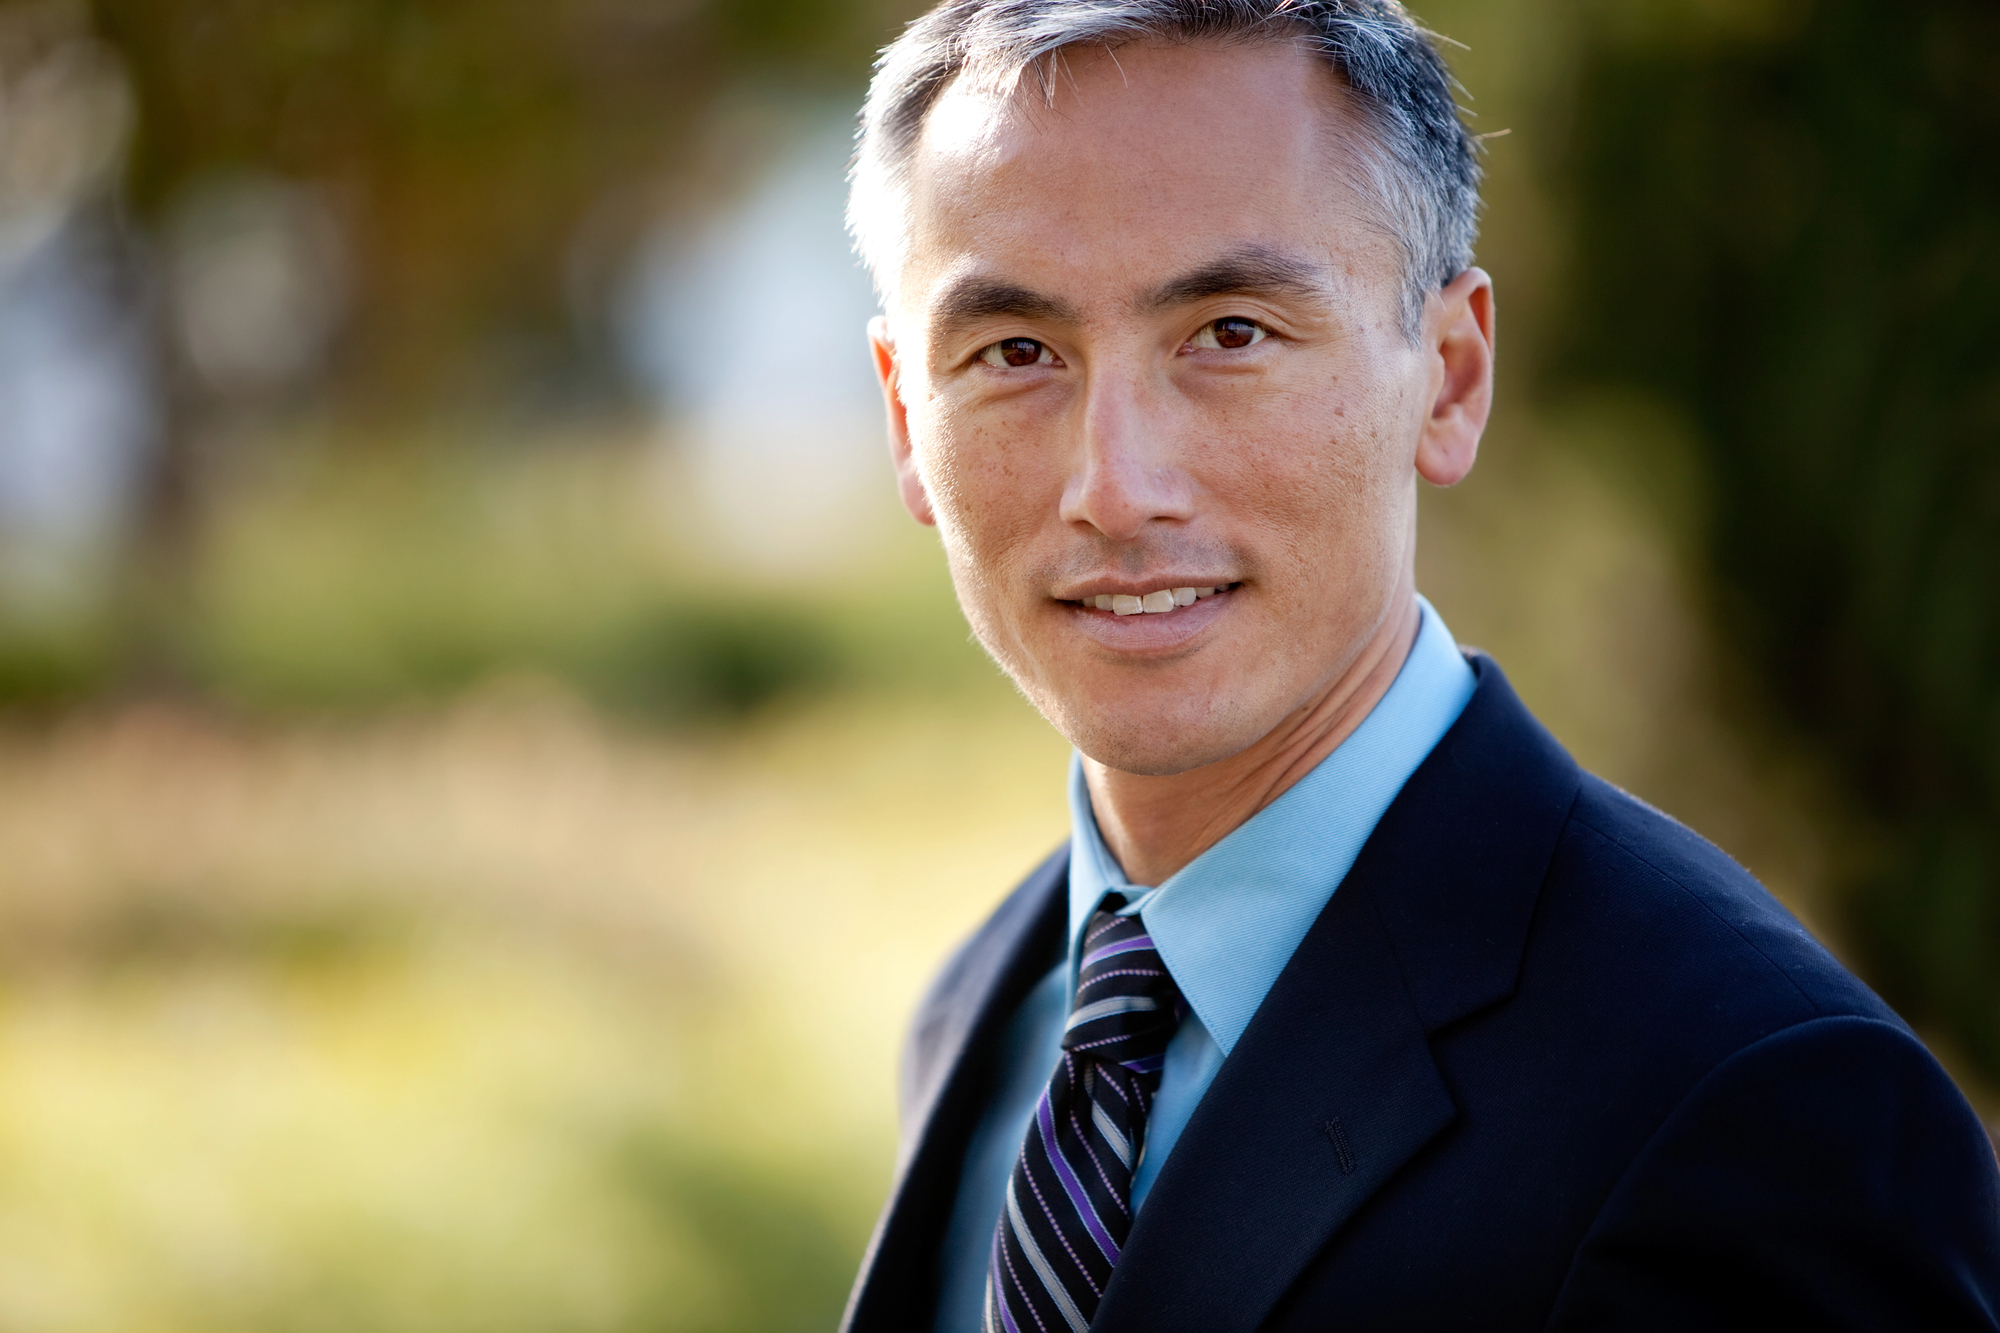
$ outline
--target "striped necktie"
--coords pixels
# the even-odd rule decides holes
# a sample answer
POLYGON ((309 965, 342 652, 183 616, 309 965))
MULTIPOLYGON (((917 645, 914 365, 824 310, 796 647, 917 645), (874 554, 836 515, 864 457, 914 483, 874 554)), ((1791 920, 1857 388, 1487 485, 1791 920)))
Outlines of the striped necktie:
POLYGON ((1099 910, 1086 933, 1077 991, 1065 1031, 1062 1060, 1039 1101, 1009 1183, 989 1260, 984 1333, 1086 1333, 1132 1224, 1131 1186, 1166 1048, 1182 1014, 1180 995, 1140 919, 1099 910))

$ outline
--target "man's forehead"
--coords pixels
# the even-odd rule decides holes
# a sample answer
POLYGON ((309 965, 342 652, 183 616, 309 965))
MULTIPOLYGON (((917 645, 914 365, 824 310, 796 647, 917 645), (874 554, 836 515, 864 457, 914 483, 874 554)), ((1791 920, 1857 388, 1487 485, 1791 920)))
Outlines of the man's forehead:
POLYGON ((982 86, 962 76, 952 80, 925 117, 917 153, 936 162, 954 162, 966 167, 991 162, 1009 150, 1009 138, 1019 138, 1023 116, 1031 109, 1024 103, 1025 88, 1001 89, 982 86))
POLYGON ((1072 279, 1093 284, 1125 305, 1158 304, 1161 285, 1229 279, 1233 286, 1326 286, 1304 269, 1325 270, 1334 250, 1381 250, 1382 230, 1361 220, 1376 210, 1360 200, 1338 137, 1352 130, 1337 79, 1323 62, 1289 42, 1263 41, 1098 49, 1069 55, 1058 72, 1058 88, 1046 99, 1030 79, 1004 90, 962 77, 931 108, 912 174, 905 269, 898 287, 907 307, 971 309, 979 286, 1024 285, 1054 295, 1072 279))
POLYGON ((1130 149, 1148 140, 1170 149, 1176 139, 1227 134, 1229 112, 1257 106, 1282 118, 1262 124, 1261 137, 1342 120, 1348 111, 1345 86, 1329 64, 1300 42, 1282 33, 1263 39, 1149 40, 1118 46, 1082 46, 1063 49, 1004 79, 972 69, 954 76, 927 112, 917 146, 918 158, 968 169, 996 166, 1012 158, 1062 150, 1130 149), (1299 115, 1303 112, 1328 112, 1327 118, 1299 115))

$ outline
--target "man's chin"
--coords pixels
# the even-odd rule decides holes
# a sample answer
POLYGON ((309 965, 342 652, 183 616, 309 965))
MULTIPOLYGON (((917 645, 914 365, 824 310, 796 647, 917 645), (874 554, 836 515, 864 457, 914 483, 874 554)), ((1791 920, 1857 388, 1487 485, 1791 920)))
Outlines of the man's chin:
POLYGON ((1095 718, 1066 725, 1057 721, 1058 728, 1084 756, 1108 768, 1135 775, 1164 777, 1185 773, 1231 757, 1254 743, 1255 737, 1237 737, 1224 727, 1183 725, 1168 717, 1149 724, 1124 715, 1115 719, 1095 718))

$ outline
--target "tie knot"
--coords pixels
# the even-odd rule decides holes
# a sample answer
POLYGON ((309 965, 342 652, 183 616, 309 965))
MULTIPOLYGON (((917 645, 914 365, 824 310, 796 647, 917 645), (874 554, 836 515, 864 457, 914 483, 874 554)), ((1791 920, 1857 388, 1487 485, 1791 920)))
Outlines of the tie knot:
POLYGON ((1063 1039, 1063 1049, 1078 1055, 1123 1066, 1136 1074, 1156 1074, 1180 1018, 1181 995, 1140 918, 1099 910, 1086 930, 1077 991, 1063 1039))

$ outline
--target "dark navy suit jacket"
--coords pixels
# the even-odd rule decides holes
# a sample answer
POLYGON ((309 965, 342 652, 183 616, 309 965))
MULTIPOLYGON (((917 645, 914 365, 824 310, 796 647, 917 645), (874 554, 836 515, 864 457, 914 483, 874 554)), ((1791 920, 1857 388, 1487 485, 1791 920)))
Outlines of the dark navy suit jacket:
MULTIPOLYGON (((1581 770, 1526 711, 1490 659, 1472 658, 1479 684, 1464 713, 1391 806, 1200 1103, 1140 1212, 1092 1327, 1110 1333, 1235 1333, 1240 1330, 1607 1329, 1994 1329, 2000 1304, 2000 1177, 1984 1130, 1940 1067, 1895 1014, 1827 954, 1744 870, 1694 833, 1581 770)), ((1036 870, 947 965, 918 1012, 904 1071, 905 1144, 892 1195, 861 1272, 844 1326, 855 1333, 930 1330, 937 1292, 938 1251, 969 1136, 985 1101, 1000 1029, 1065 948, 1066 855, 1036 870)))

